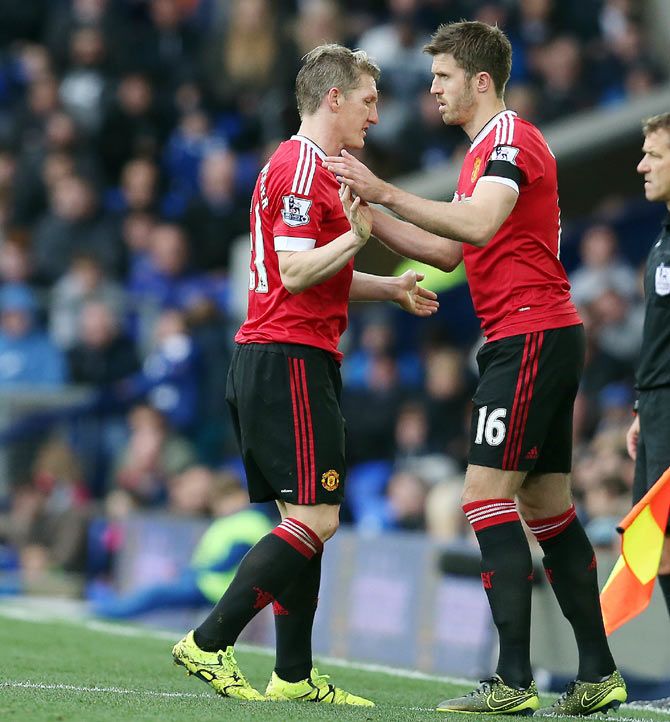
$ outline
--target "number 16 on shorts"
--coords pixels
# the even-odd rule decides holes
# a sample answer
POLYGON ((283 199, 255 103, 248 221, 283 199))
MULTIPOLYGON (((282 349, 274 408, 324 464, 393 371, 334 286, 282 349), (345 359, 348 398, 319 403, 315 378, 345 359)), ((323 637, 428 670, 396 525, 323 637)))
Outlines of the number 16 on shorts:
POLYGON ((477 419, 477 426, 474 441, 475 444, 480 445, 484 443, 490 446, 498 446, 504 441, 506 434, 506 426, 504 420, 507 416, 507 408, 495 408, 489 412, 488 406, 483 406, 479 408, 477 419))

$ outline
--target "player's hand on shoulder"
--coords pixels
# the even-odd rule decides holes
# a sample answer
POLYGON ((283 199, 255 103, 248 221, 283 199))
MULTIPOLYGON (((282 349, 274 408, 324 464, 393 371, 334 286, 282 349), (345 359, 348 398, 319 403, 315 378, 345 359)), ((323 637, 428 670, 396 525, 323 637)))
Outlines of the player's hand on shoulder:
POLYGON ((354 193, 370 203, 384 203, 384 190, 387 184, 380 179, 353 155, 344 150, 340 156, 328 156, 322 162, 327 169, 335 174, 339 182, 351 188, 354 193))
POLYGON ((419 285, 419 281, 423 280, 424 274, 418 273, 412 270, 408 270, 397 278, 399 294, 396 303, 406 311, 415 315, 423 317, 430 316, 437 312, 439 305, 436 293, 419 285))
POLYGON ((372 214, 370 209, 367 204, 358 197, 354 198, 351 190, 347 185, 342 185, 339 194, 345 214, 349 221, 353 233, 361 245, 365 244, 370 236, 372 229, 372 214))

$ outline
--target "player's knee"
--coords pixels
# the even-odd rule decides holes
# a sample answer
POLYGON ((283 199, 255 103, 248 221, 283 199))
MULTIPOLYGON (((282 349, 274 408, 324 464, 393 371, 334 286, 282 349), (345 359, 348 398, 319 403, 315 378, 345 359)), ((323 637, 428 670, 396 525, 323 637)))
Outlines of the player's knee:
POLYGON ((525 520, 533 520, 544 517, 544 510, 542 504, 533 499, 524 498, 520 493, 517 498, 517 505, 520 516, 525 520))
POLYGON ((465 484, 461 493, 461 504, 464 505, 473 502, 479 501, 487 497, 486 491, 473 484, 465 484))
POLYGON ((318 533, 320 538, 324 542, 333 537, 339 526, 339 516, 335 515, 329 515, 323 519, 320 531, 318 533))
POLYGON ((311 513, 308 524, 314 533, 319 537, 322 542, 325 542, 335 534, 339 525, 339 511, 336 507, 332 509, 327 507, 318 509, 318 513, 311 513))

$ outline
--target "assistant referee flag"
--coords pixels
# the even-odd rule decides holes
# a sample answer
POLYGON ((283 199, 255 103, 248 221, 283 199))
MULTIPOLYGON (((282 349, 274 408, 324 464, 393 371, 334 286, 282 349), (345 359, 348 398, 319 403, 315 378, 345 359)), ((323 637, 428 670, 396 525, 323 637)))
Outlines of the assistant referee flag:
POLYGON ((669 467, 642 499, 636 504, 621 522, 618 531, 622 534, 621 553, 601 593, 600 599, 607 636, 644 610, 649 604, 658 570, 670 508, 670 469, 669 467))

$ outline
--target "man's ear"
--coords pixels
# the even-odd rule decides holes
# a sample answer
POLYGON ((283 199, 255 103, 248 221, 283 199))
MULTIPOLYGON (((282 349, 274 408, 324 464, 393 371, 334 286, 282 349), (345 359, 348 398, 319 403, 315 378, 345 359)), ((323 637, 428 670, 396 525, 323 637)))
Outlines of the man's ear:
POLYGON ((477 92, 482 93, 488 92, 489 88, 493 88, 493 81, 489 73, 482 71, 476 75, 476 82, 475 86, 477 92))
POLYGON ((336 87, 330 88, 326 97, 329 107, 332 112, 339 112, 344 97, 340 89, 336 87))

